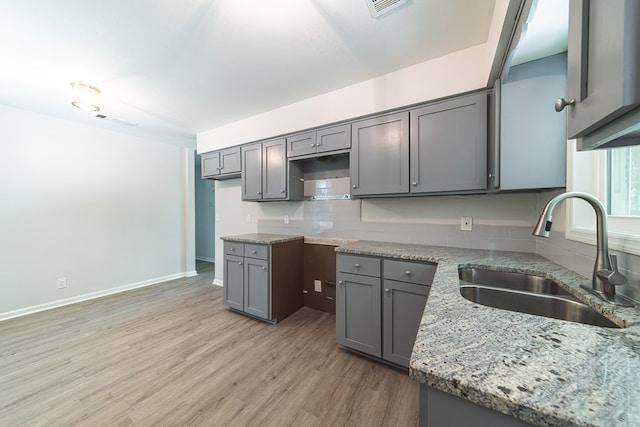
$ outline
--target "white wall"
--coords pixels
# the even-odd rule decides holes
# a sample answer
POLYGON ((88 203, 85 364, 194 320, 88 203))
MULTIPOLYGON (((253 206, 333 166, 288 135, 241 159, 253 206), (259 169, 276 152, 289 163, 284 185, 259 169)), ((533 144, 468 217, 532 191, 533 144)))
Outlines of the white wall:
POLYGON ((164 144, 7 107, 0 105, 0 241, 0 270, 3 274, 0 284, 0 319, 108 293, 195 273, 193 198, 193 149, 164 144), (67 277, 67 289, 56 290, 56 278, 67 277))

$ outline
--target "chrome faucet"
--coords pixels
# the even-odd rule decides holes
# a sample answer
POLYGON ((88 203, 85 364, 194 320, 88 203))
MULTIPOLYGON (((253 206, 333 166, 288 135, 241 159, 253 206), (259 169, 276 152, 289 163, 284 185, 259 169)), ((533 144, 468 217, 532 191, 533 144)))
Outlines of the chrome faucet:
POLYGON ((622 306, 634 306, 628 301, 615 293, 615 286, 625 285, 627 278, 618 271, 617 256, 608 252, 608 245, 607 218, 606 210, 602 203, 591 194, 579 192, 566 192, 555 197, 546 204, 534 229, 533 235, 543 237, 549 237, 552 224, 552 214, 555 208, 559 203, 568 198, 578 198, 586 201, 594 208, 597 220, 597 250, 591 287, 583 285, 580 286, 609 303, 622 306))

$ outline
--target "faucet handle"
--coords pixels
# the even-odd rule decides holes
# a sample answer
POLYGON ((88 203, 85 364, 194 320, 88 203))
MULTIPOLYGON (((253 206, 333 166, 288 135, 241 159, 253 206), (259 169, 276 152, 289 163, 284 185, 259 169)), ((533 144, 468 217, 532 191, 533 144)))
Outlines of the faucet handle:
POLYGON ((609 258, 611 266, 611 273, 608 278, 610 283, 615 286, 624 285, 627 281, 626 277, 618 271, 617 254, 609 254, 609 258))

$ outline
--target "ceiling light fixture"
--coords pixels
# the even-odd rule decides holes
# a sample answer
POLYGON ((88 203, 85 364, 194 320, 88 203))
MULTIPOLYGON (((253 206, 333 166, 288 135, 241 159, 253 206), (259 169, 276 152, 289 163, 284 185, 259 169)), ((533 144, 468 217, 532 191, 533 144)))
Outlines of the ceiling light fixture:
POLYGON ((77 82, 70 83, 72 90, 72 105, 80 109, 88 111, 96 112, 100 111, 100 107, 97 104, 97 98, 101 91, 96 87, 85 83, 77 82))

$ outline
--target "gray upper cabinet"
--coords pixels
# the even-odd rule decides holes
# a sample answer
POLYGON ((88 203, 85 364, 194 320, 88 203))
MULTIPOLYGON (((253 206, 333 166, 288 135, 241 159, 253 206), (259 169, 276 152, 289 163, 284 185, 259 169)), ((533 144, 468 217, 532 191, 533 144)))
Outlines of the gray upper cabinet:
POLYGON ((496 83, 496 113, 499 117, 498 130, 495 138, 497 158, 493 166, 494 190, 521 190, 566 187, 566 121, 564 116, 556 113, 552 106, 558 96, 566 93, 567 60, 565 52, 512 67, 501 83, 496 83))
POLYGON ((240 177, 241 169, 240 147, 232 147, 227 149, 201 154, 201 166, 202 178, 219 179, 228 179, 240 177))
POLYGON ((488 153, 487 140, 487 93, 480 93, 433 104, 410 111, 411 192, 415 194, 434 193, 454 193, 487 191, 487 157, 488 153))
POLYGON ((242 200, 249 201, 255 201, 262 200, 262 144, 260 143, 243 146, 241 150, 242 158, 242 200))
POLYGON ((243 146, 241 151, 242 155, 242 199, 248 201, 302 200, 303 196, 303 187, 302 174, 298 167, 287 160, 286 155, 286 143, 284 138, 272 140, 243 146))
POLYGON ((290 158, 297 158, 312 157, 316 155, 339 151, 343 151, 348 150, 351 146, 351 124, 335 126, 324 128, 314 131, 301 133, 287 137, 287 156, 290 158))
POLYGON ((602 1, 571 0, 569 14, 568 58, 568 84, 566 102, 573 103, 566 106, 568 121, 568 138, 584 138, 578 144, 578 149, 591 149, 610 143, 614 146, 640 143, 639 138, 640 108, 640 42, 640 3, 636 0, 602 1))
POLYGON ((373 196, 403 194, 409 193, 409 116, 408 112, 401 112, 352 123, 352 148, 350 157, 351 189, 352 196, 373 196))

